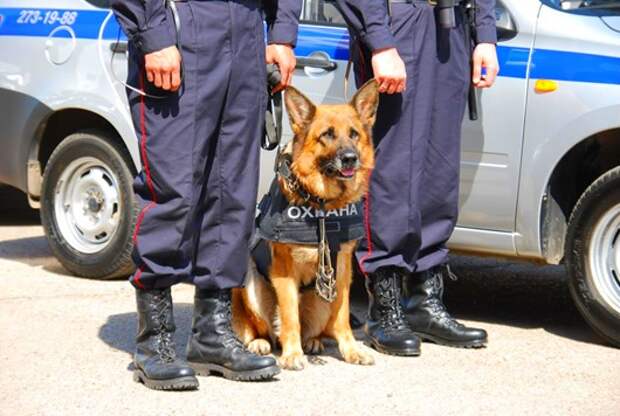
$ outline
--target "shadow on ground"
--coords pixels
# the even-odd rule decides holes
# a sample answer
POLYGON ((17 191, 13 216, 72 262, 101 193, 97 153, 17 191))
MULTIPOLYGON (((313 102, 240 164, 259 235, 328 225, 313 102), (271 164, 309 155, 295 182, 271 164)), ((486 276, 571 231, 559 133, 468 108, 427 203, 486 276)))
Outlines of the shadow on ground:
POLYGON ((81 278, 67 271, 58 261, 50 250, 46 237, 42 236, 38 237, 27 237, 4 241, 0 241, 0 259, 18 261, 27 265, 37 267, 41 267, 48 272, 68 277, 81 278))
POLYGON ((0 226, 5 225, 35 225, 40 224, 39 211, 31 208, 28 203, 26 195, 22 192, 14 188, 0 185, 0 226))
MULTIPOLYGON (((133 355, 135 347, 135 336, 137 325, 137 313, 124 313, 109 316, 105 324, 101 326, 98 335, 101 340, 112 348, 128 353, 129 355, 133 355)), ((186 303, 174 303, 174 318, 177 329, 174 336, 176 347, 176 351, 181 356, 185 356, 185 351, 190 333, 193 305, 186 303)), ((326 351, 320 356, 328 356, 340 359, 340 355, 333 340, 325 340, 326 351)), ((364 306, 356 300, 353 306, 356 311, 360 312, 364 306)), ((363 333, 359 330, 354 331, 357 340, 363 340, 363 333)), ((324 363, 319 359, 315 358, 309 360, 311 364, 320 365, 324 363)), ((127 369, 132 370, 131 363, 127 369)), ((275 353, 280 355, 280 350, 275 353)))
MULTIPOLYGON (((68 272, 56 259, 50 249, 45 236, 16 238, 11 240, 0 241, 0 259, 15 260, 30 266, 40 267, 49 272, 60 275, 80 278, 68 272)), ((5 226, 9 227, 18 226, 36 226, 41 224, 39 211, 30 208, 25 194, 17 189, 5 186, 0 186, 0 227, 5 226)))
MULTIPOLYGON (((525 329, 543 329, 551 334, 581 342, 606 345, 585 323, 572 303, 567 285, 567 274, 562 266, 541 266, 525 263, 509 263, 497 260, 455 256, 452 262, 453 271, 459 276, 459 280, 446 282, 445 302, 450 312, 457 318, 472 321, 483 328, 486 323, 518 327, 525 329)), ((106 323, 100 328, 99 335, 100 339, 111 347, 132 354, 137 323, 135 312, 109 316, 106 323)), ((182 354, 185 350, 191 324, 192 305, 185 303, 175 304, 175 318, 178 329, 176 335, 177 351, 182 354)), ((352 291, 352 310, 357 317, 364 319, 367 299, 361 280, 357 278, 352 291)), ((324 355, 340 358, 333 342, 326 342, 327 350, 324 355)), ((357 340, 363 340, 363 333, 358 329, 355 333, 357 340)), ((493 340, 493 332, 491 328, 490 333, 491 343, 493 340)))
MULTIPOLYGON (((45 237, 41 236, 35 237, 26 237, 3 241, 0 241, 0 258, 19 261, 32 266, 48 266, 53 259, 53 256, 50 250, 45 237)), ((39 212, 30 208, 27 201, 26 195, 20 191, 10 187, 0 186, 0 226, 31 226, 40 224, 39 212)), ((62 273, 64 269, 59 264, 57 268, 49 271, 62 273)))
POLYGON ((452 261, 452 268, 459 280, 446 282, 446 291, 445 300, 451 312, 459 318, 480 322, 482 326, 486 322, 529 329, 541 328, 552 334, 582 342, 602 345, 606 345, 589 327, 580 315, 571 298, 568 286, 568 276, 564 266, 543 266, 527 263, 517 263, 485 258, 455 256, 452 261))
POLYGON ((68 277, 80 278, 71 274, 59 263, 50 250, 47 240, 43 235, 39 237, 28 237, 10 240, 0 241, 0 259, 18 261, 27 265, 37 267, 41 267, 48 272, 68 277))

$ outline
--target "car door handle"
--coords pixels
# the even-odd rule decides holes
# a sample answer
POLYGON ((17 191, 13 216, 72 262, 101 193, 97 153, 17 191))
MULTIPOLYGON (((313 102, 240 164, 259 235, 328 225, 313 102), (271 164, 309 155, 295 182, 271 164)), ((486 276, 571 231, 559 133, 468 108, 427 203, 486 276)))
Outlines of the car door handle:
POLYGON ((332 71, 337 69, 337 63, 326 58, 322 57, 296 57, 297 62, 295 67, 298 69, 303 69, 307 67, 322 69, 328 72, 332 71))
POLYGON ((124 41, 120 41, 118 42, 114 42, 110 44, 110 50, 115 53, 126 53, 128 50, 128 42, 124 41))

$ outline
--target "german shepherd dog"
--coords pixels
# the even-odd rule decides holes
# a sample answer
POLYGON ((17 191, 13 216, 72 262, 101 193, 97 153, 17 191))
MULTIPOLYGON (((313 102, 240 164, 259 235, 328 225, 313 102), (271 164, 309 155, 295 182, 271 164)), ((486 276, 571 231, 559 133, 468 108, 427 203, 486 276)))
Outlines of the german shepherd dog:
MULTIPOLYGON (((284 369, 301 370, 308 364, 304 353, 316 354, 325 350, 320 338, 324 336, 336 339, 341 356, 349 363, 369 365, 374 363, 373 356, 361 349, 355 340, 349 322, 349 297, 352 278, 352 257, 356 240, 341 243, 336 259, 336 298, 331 304, 320 298, 314 290, 301 292, 299 288, 309 284, 315 279, 319 254, 317 245, 268 242, 272 260, 268 280, 258 273, 255 263, 251 260, 245 288, 233 290, 233 326, 240 339, 253 352, 264 355, 271 353, 273 342, 279 341, 282 348, 280 364, 284 369)), ((285 150, 291 157, 290 169, 297 179, 299 185, 315 198, 324 200, 324 210, 340 209, 360 200, 367 191, 370 172, 374 165, 374 150, 371 135, 379 99, 377 83, 372 79, 361 87, 349 103, 341 105, 315 105, 297 89, 289 86, 285 92, 285 102, 294 135, 294 139, 285 150)), ((280 176, 277 183, 288 202, 298 205, 307 203, 287 181, 280 176)), ((321 208, 311 202, 314 208, 321 208)))

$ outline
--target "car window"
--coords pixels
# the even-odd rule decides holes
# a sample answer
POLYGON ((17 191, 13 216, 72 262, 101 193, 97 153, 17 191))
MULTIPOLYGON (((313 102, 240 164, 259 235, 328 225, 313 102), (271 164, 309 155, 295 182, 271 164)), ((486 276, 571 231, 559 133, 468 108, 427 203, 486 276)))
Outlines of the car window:
POLYGON ((110 0, 84 0, 87 2, 96 7, 103 8, 110 8, 110 0))
POLYGON ((565 12, 584 15, 596 15, 600 16, 615 15, 620 15, 620 1, 616 0, 541 0, 543 4, 545 4, 549 6, 565 12))
MULTIPOLYGON (((335 0, 305 0, 301 19, 303 23, 326 25, 346 26, 346 23, 338 9, 337 9, 335 0)), ((497 1, 496 16, 497 20, 499 20, 508 12, 501 1, 497 1)), ((561 0, 548 0, 558 2, 561 0)))
POLYGON ((305 0, 301 19, 303 23, 317 24, 324 25, 345 26, 346 24, 342 16, 336 6, 336 2, 333 0, 305 0))

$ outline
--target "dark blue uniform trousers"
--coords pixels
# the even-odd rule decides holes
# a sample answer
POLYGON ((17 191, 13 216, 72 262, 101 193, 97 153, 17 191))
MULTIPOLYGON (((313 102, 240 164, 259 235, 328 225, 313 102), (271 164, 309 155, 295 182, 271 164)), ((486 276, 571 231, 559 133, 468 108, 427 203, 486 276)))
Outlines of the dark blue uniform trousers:
MULTIPOLYGON (((405 63, 407 72, 407 90, 401 94, 381 96, 374 133, 376 149, 376 165, 371 177, 370 190, 366 200, 366 217, 367 235, 358 248, 357 257, 363 272, 372 272, 383 266, 395 266, 419 272, 446 262, 448 251, 445 245, 455 227, 458 211, 458 199, 461 125, 464 113, 470 77, 469 59, 470 47, 466 43, 461 9, 456 9, 459 27, 448 30, 439 28, 433 7, 416 1, 414 4, 393 4, 391 26, 399 53, 405 63)), ((351 45, 356 67, 356 79, 361 82, 371 75, 370 54, 358 45, 351 45)))
MULTIPOLYGON (((177 4, 182 23, 181 38, 183 66, 183 85, 178 93, 169 93, 165 99, 156 99, 129 92, 131 112, 139 139, 143 169, 133 183, 140 209, 134 234, 134 260, 138 267, 130 282, 138 288, 163 288, 179 282, 190 282, 203 289, 223 289, 241 286, 245 276, 249 255, 248 246, 255 212, 259 169, 259 149, 266 103, 266 84, 264 28, 259 1, 247 0, 182 2, 177 4)), ((168 94, 146 83, 140 51, 131 50, 129 83, 143 86, 152 95, 168 94)))

